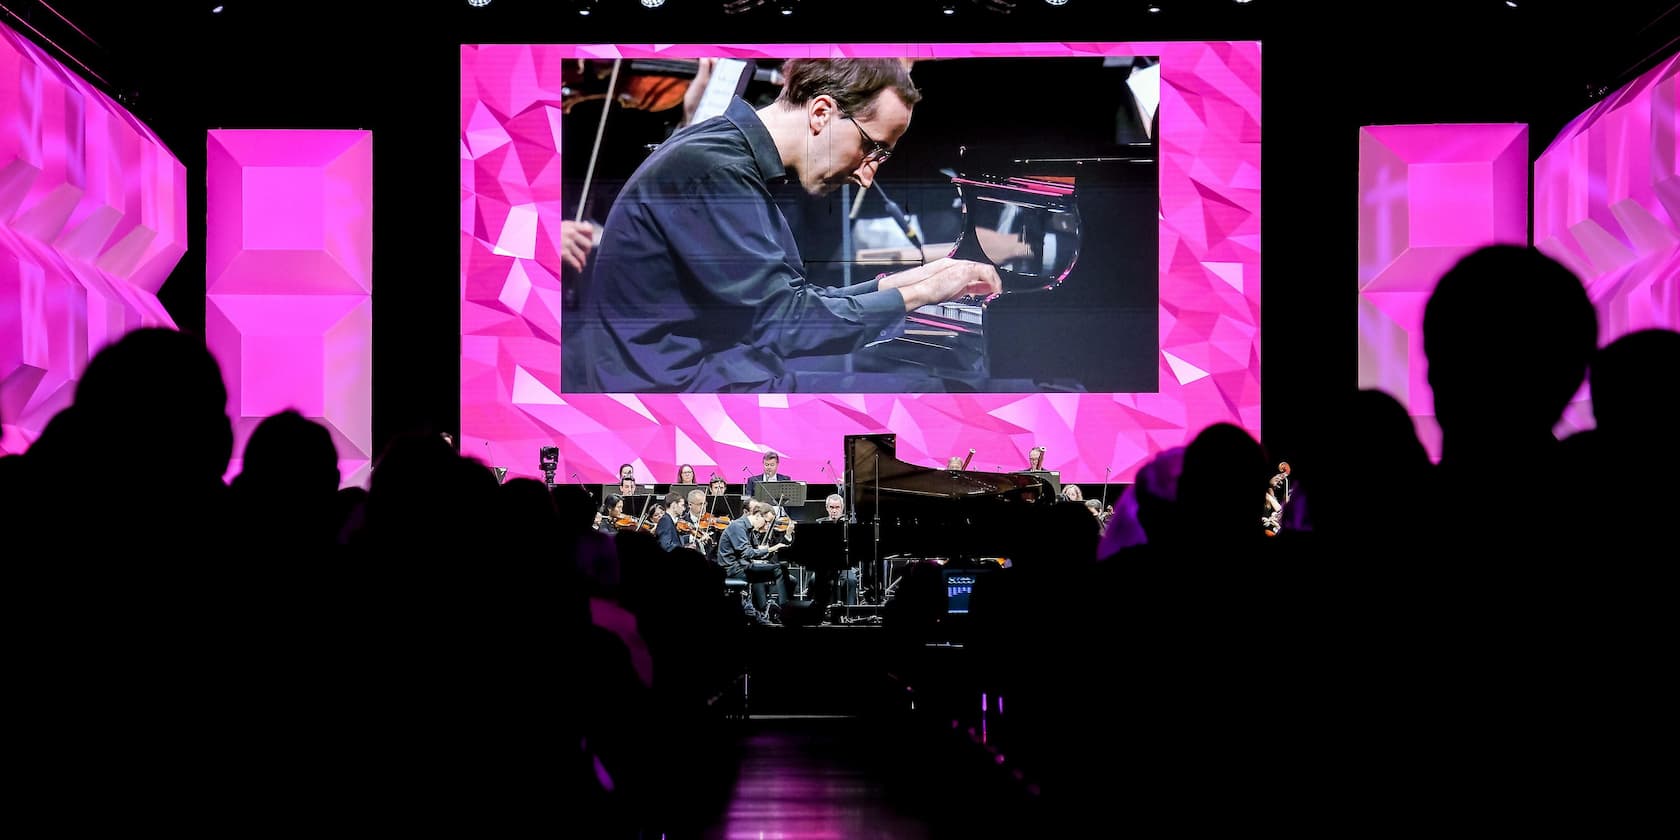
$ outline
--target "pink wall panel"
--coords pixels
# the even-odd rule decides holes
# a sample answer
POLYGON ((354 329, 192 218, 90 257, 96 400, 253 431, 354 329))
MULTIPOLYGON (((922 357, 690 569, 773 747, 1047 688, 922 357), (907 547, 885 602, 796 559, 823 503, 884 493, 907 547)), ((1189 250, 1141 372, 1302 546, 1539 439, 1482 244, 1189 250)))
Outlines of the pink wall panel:
POLYGON ((54 414, 70 402, 76 382, 90 356, 128 331, 141 326, 175 326, 155 295, 186 249, 186 170, 160 140, 126 110, 6 27, 0 25, 0 453, 26 450, 54 414))
POLYGON ((346 484, 365 484, 372 456, 372 133, 365 131, 298 130, 218 130, 209 132, 207 156, 206 340, 224 369, 237 443, 230 474, 238 473, 242 449, 258 422, 289 407, 329 428, 339 452, 341 480, 346 484))
POLYGON ((1384 390, 1406 405, 1431 456, 1440 456, 1440 438, 1427 381, 1421 331, 1423 308, 1440 275, 1466 253, 1488 244, 1527 244, 1528 196, 1528 127, 1512 124, 1374 125, 1360 130, 1360 160, 1358 325, 1359 387, 1384 390))
POLYGON ((1022 468, 1031 445, 1049 445, 1047 464, 1067 481, 1128 480, 1153 453, 1186 440, 1211 422, 1232 421, 1258 436, 1260 421, 1259 354, 1260 248, 1260 49, 1258 43, 896 44, 867 45, 650 46, 468 45, 461 47, 461 448, 528 477, 537 475, 538 447, 552 442, 560 447, 562 480, 607 481, 622 461, 634 464, 643 480, 670 481, 679 462, 738 481, 742 466, 757 470, 762 449, 782 452, 782 472, 810 482, 823 481, 826 461, 840 462, 844 434, 897 432, 899 457, 933 466, 950 454, 976 448, 972 469, 995 471, 1022 468), (1159 260, 1159 392, 1131 394, 565 394, 561 388, 559 224, 563 217, 558 167, 584 164, 558 160, 562 61, 571 57, 846 56, 916 57, 1157 55, 1162 69, 1159 260))
MULTIPOLYGON (((1558 135, 1535 163, 1535 238, 1538 248, 1572 268, 1584 282, 1598 312, 1600 345, 1607 344, 1629 332, 1655 327, 1680 330, 1680 159, 1680 114, 1675 85, 1680 84, 1680 56, 1675 56, 1608 97, 1577 118, 1558 135)), ((1564 416, 1565 430, 1592 426, 1590 408, 1583 394, 1564 416)))

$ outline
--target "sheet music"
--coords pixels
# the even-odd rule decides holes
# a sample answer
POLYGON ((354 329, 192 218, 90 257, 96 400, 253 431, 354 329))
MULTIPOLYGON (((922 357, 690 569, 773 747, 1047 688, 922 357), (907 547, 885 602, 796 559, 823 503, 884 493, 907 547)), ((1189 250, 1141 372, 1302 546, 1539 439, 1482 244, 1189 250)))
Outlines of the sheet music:
POLYGON ((738 90, 742 75, 748 66, 746 60, 721 58, 716 60, 699 105, 692 119, 692 123, 697 123, 722 114, 738 90))

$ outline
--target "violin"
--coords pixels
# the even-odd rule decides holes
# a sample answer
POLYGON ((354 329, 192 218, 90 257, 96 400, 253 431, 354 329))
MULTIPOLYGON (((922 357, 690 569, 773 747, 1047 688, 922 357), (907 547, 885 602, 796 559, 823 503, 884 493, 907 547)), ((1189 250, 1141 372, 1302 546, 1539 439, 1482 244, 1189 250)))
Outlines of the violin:
POLYGON ((784 516, 777 519, 773 528, 775 531, 785 533, 793 527, 793 523, 790 517, 784 516))

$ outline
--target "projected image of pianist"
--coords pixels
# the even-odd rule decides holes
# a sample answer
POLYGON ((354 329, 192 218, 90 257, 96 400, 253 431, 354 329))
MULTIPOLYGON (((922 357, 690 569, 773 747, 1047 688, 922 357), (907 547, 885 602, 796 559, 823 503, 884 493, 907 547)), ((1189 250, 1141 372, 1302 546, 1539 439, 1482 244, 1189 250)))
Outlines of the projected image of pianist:
MULTIPOLYGON (((806 392, 874 390, 858 380, 876 374, 797 364, 804 359, 847 356, 904 328, 906 312, 967 297, 982 298, 1004 290, 998 271, 990 261, 948 257, 847 287, 829 287, 810 282, 789 224, 771 194, 774 186, 791 180, 812 197, 831 193, 846 185, 867 189, 909 127, 913 109, 921 98, 903 62, 891 59, 795 60, 783 64, 784 87, 777 101, 756 110, 738 98, 723 113, 681 131, 659 147, 625 183, 607 219, 596 251, 595 275, 585 300, 580 333, 588 359, 585 390, 611 392, 806 392)), ((944 383, 903 372, 891 375, 890 389, 940 391, 944 383)))

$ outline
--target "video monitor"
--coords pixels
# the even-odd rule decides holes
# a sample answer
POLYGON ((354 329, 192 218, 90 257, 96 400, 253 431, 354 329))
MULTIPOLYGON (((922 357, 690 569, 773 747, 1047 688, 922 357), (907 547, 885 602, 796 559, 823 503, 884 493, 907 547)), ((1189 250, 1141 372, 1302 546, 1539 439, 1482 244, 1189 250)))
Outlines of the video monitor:
POLYGON ((1257 42, 1085 43, 1055 44, 498 44, 461 47, 461 384, 463 447, 488 440, 491 455, 551 443, 561 448, 560 474, 606 481, 627 460, 658 474, 686 462, 730 476, 775 449, 792 479, 819 482, 848 434, 895 432, 901 457, 941 465, 951 453, 977 449, 973 471, 1020 471, 1029 446, 1049 444, 1052 468, 1067 482, 1128 481, 1148 458, 1218 421, 1259 433, 1260 49, 1257 42), (603 93, 617 75, 660 73, 695 95, 644 101, 603 93))

